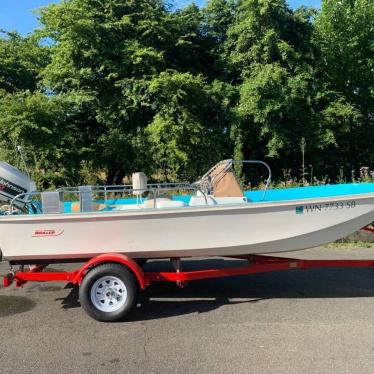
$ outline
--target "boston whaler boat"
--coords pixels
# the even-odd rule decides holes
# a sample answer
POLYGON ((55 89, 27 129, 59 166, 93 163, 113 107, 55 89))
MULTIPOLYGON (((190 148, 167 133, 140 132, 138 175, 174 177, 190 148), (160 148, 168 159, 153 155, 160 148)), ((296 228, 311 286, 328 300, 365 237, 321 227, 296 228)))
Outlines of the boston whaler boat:
MULTIPOLYGON (((168 280, 175 281, 180 285, 190 280, 263 271, 282 270, 292 267, 308 267, 305 262, 301 264, 291 260, 260 256, 269 253, 294 251, 317 246, 344 237, 371 223, 374 219, 374 183, 336 185, 270 190, 271 170, 263 161, 245 161, 223 160, 213 167, 199 180, 192 184, 148 184, 144 173, 133 173, 133 184, 120 186, 83 186, 75 188, 63 188, 53 192, 35 192, 32 179, 5 163, 0 163, 0 199, 9 204, 8 213, 0 216, 0 249, 4 258, 13 266, 12 271, 4 279, 4 286, 16 281, 18 286, 27 281, 60 280, 80 284, 80 303, 90 315, 99 320, 117 320, 123 318, 135 303, 137 287, 144 288, 153 281, 168 280), (179 259, 191 256, 207 256, 246 257, 252 262, 244 268, 225 270, 213 269, 197 272, 182 272, 179 259), (264 190, 243 192, 235 173, 236 163, 265 165, 269 174, 264 190), (140 267, 141 259, 172 258, 177 272, 167 273, 146 273, 140 267), (46 264, 53 262, 77 262, 83 260, 89 260, 82 268, 72 273, 48 273, 42 270, 46 264), (14 266, 32 264, 29 271, 16 271, 14 266)), ((353 266, 350 261, 343 264, 334 263, 330 266, 353 266)), ((354 265, 371 266, 373 262, 354 265)))

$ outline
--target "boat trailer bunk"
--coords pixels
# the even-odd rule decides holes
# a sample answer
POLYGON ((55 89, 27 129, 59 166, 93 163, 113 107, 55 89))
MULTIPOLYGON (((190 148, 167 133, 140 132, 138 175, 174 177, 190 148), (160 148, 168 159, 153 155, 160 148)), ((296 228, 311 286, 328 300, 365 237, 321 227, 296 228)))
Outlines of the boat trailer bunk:
POLYGON ((126 316, 136 305, 138 293, 144 290, 154 282, 173 282, 180 287, 184 287, 191 281, 270 272, 298 269, 304 270, 320 268, 355 268, 374 267, 374 260, 310 260, 262 255, 257 255, 230 257, 249 261, 247 264, 228 268, 216 268, 188 271, 183 271, 180 258, 171 258, 175 271, 143 271, 140 263, 128 256, 117 253, 100 254, 93 258, 74 271, 51 272, 45 271, 46 265, 31 265, 27 270, 21 265, 19 270, 12 269, 3 279, 3 287, 10 287, 14 282, 17 288, 28 282, 35 282, 60 281, 70 283, 79 287, 79 296, 80 302, 87 314, 96 320, 110 322, 123 320, 126 316))

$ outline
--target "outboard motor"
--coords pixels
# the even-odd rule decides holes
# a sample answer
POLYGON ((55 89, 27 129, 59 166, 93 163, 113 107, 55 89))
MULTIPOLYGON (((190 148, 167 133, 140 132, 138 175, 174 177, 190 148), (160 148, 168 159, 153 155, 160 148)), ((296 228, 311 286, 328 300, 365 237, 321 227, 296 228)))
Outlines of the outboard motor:
MULTIPOLYGON (((0 161, 0 202, 10 203, 17 195, 29 192, 32 192, 36 190, 35 184, 29 176, 20 171, 16 168, 3 161, 0 161)), ((18 199, 14 201, 14 206, 22 209, 29 200, 30 202, 30 196, 23 196, 18 199)))

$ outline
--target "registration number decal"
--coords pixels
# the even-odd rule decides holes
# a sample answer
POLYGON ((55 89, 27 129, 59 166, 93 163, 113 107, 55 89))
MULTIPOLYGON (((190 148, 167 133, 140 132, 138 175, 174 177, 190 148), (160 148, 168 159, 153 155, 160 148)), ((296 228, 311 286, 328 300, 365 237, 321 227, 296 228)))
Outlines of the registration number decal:
POLYGON ((308 204, 304 205, 296 206, 295 210, 296 214, 313 213, 328 211, 333 211, 345 209, 354 209, 356 206, 356 201, 352 200, 348 201, 340 202, 330 202, 318 204, 308 204))

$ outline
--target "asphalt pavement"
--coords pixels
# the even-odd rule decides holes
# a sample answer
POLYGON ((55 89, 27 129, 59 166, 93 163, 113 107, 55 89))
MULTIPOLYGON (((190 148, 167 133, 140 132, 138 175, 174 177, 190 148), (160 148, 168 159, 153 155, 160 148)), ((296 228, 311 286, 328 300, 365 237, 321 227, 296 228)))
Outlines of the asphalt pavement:
MULTIPOLYGON (((29 283, 19 290, 14 287, 0 288, 0 373, 206 373, 374 373, 374 268, 336 269, 296 270, 192 282, 184 290, 168 283, 152 285, 142 296, 138 306, 124 323, 99 323, 88 317, 79 305, 76 288, 66 287, 65 283, 29 283)), ((285 255, 306 258, 374 259, 374 249, 331 249, 318 248, 285 255)), ((234 260, 204 259, 198 262, 198 266, 231 266, 238 263, 234 260)), ((155 261, 146 265, 146 269, 153 270, 170 265, 155 261)), ((6 263, 0 263, 0 275, 8 271, 6 263)), ((57 269, 71 269, 73 265, 53 266, 57 269)), ((189 269, 196 265, 187 260, 184 266, 189 269)))

